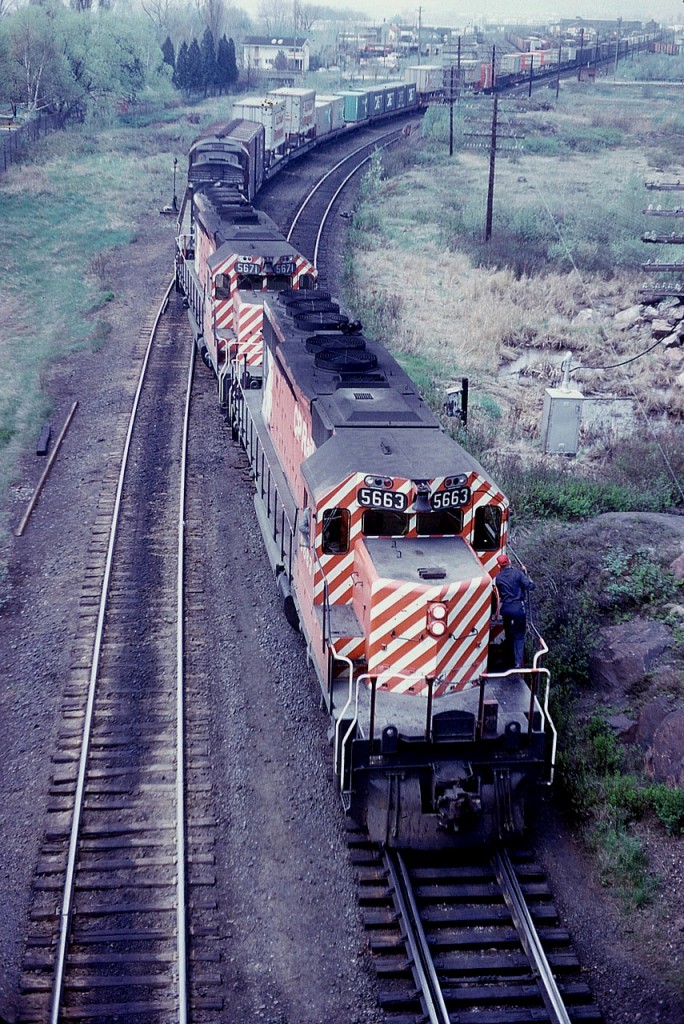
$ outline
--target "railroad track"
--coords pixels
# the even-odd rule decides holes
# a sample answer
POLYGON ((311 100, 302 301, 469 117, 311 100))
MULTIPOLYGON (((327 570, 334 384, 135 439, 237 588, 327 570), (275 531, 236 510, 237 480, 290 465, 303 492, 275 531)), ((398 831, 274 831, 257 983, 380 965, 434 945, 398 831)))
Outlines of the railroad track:
POLYGON ((380 985, 380 1002, 388 1021, 398 1024, 428 1021, 438 1024, 467 1020, 473 1024, 513 1024, 599 1022, 603 1019, 585 982, 567 930, 561 927, 544 874, 528 855, 498 852, 467 858, 456 855, 437 859, 434 855, 402 856, 393 852, 382 852, 367 843, 363 834, 351 832, 349 843, 358 876, 361 904, 380 985))
POLYGON ((87 577, 80 600, 82 630, 74 645, 74 664, 65 702, 50 796, 50 820, 35 877, 31 932, 23 965, 19 1022, 104 1021, 185 1022, 192 1007, 199 1015, 221 1009, 205 964, 215 958, 205 945, 216 932, 213 902, 196 896, 211 879, 213 821, 203 806, 207 789, 206 723, 195 713, 186 732, 184 680, 184 473, 192 363, 180 301, 168 304, 168 291, 158 311, 142 327, 139 344, 143 353, 126 437, 115 438, 123 451, 120 470, 105 477, 87 577), (193 914, 193 959, 188 948, 188 906, 193 914), (186 791, 193 796, 192 817, 186 817, 186 791))
POLYGON ((294 247, 309 257, 319 271, 319 287, 337 292, 340 283, 330 280, 331 270, 328 258, 328 239, 331 232, 330 222, 332 214, 337 210, 343 191, 349 184, 369 163, 375 152, 384 150, 396 144, 402 137, 405 126, 375 132, 371 138, 342 157, 327 171, 323 174, 303 199, 292 220, 287 237, 294 247))

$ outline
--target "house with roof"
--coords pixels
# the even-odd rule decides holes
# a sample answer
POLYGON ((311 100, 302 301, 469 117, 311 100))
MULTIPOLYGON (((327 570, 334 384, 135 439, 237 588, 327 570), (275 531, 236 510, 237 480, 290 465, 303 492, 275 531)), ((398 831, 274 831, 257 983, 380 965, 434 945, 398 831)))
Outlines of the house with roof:
POLYGON ((278 55, 283 54, 287 63, 287 67, 281 69, 303 73, 309 71, 310 47, 309 40, 304 37, 254 36, 247 36, 243 42, 243 64, 245 68, 261 71, 271 71, 275 69, 278 55))

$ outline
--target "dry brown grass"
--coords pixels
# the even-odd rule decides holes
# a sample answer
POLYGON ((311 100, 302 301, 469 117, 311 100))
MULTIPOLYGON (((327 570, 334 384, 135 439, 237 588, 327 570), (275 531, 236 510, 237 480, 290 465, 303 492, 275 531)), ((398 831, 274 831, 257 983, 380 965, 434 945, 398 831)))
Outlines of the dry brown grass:
MULTIPOLYGON (((477 393, 485 393, 501 408, 501 439, 514 446, 519 438, 539 439, 544 388, 560 383, 559 362, 566 351, 573 352, 573 366, 598 367, 622 363, 644 352, 653 343, 648 327, 623 331, 612 323, 614 314, 638 302, 644 274, 638 266, 607 276, 562 272, 547 264, 543 276, 517 275, 510 270, 481 267, 455 245, 444 245, 445 226, 450 216, 464 209, 463 195, 475 193, 484 217, 488 158, 486 152, 466 152, 418 167, 384 184, 371 202, 376 230, 364 234, 363 248, 354 252, 355 280, 361 297, 398 296, 401 313, 392 333, 391 347, 434 365, 436 380, 444 384, 452 376, 468 373, 477 393)), ((495 203, 510 209, 536 203, 540 219, 552 213, 562 234, 565 215, 579 204, 609 210, 631 186, 633 197, 635 174, 641 182, 651 179, 647 156, 634 135, 634 148, 553 158, 498 160, 495 203)), ((684 398, 675 378, 684 371, 684 350, 658 348, 648 355, 609 371, 580 370, 572 379, 586 393, 633 398, 649 416, 684 417, 684 398)), ((620 113, 613 104, 591 114, 567 109, 543 113, 544 117, 611 125, 620 113)), ((645 230, 637 209, 634 224, 635 237, 645 230)), ((643 206, 647 206, 650 194, 644 189, 643 206)), ((642 121, 648 121, 648 112, 641 110, 642 121)))

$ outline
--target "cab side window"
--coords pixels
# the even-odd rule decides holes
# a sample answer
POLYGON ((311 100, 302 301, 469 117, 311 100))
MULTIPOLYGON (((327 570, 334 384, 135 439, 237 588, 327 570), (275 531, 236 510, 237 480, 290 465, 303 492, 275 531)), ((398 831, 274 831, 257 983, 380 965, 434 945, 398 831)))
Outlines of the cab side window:
POLYGON ((350 511, 345 508, 336 507, 324 510, 322 516, 322 552, 329 555, 345 553, 349 550, 350 536, 350 511))
POLYGON ((474 549, 484 551, 497 549, 500 544, 502 513, 501 507, 490 505, 476 508, 474 519, 473 544, 474 549))
POLYGON ((229 275, 221 274, 217 274, 215 282, 215 295, 216 299, 226 299, 230 298, 230 279, 229 275))

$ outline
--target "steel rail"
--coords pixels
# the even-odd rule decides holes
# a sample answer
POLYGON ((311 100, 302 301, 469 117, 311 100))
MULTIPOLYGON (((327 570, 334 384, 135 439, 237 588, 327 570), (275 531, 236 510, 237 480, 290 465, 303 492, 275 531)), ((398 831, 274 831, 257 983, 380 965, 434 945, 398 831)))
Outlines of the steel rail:
POLYGON ((396 851, 392 854, 385 851, 385 866, 391 881, 395 897, 404 927, 405 934, 430 1024, 452 1024, 444 999, 415 898, 406 866, 401 854, 396 851))
POLYGON ((313 258, 313 263, 316 268, 318 265, 318 254, 324 230, 331 211, 340 194, 354 175, 367 163, 371 160, 374 154, 380 149, 384 149, 395 143, 401 137, 401 133, 397 133, 395 138, 389 140, 381 145, 377 144, 373 150, 358 164, 354 168, 343 180, 333 195, 324 212, 317 232, 313 258))
POLYGON ((552 1024, 572 1024, 540 940, 507 852, 499 849, 492 860, 495 873, 522 944, 536 976, 536 980, 552 1024))
POLYGON ((176 825, 177 876, 177 934, 178 970, 179 1024, 187 1024, 188 1016, 187 938, 186 902, 185 779, 184 762, 185 744, 184 709, 184 658, 185 523, 186 503, 186 475, 192 383, 197 348, 193 343, 191 349, 184 414, 180 474, 178 541, 176 679, 177 718, 176 825))
MULTIPOLYGON (((84 802, 87 763, 92 732, 95 698, 115 546, 119 522, 124 482, 130 453, 133 431, 155 336, 161 318, 166 309, 176 279, 171 280, 157 313, 149 337, 134 398, 121 460, 104 569, 90 671, 73 811, 62 901, 60 913, 58 941, 51 995, 50 1024, 60 1024, 60 1009, 64 984, 68 938, 73 910, 73 901, 78 841, 84 802)), ((181 971, 185 979, 186 967, 185 963, 179 965, 179 991, 181 971)), ((179 900, 183 894, 179 888, 179 900)), ((184 1024, 185 1016, 178 1024, 184 1024)))
MULTIPOLYGON (((335 165, 326 172, 313 187, 302 202, 293 219, 287 235, 287 240, 290 241, 300 217, 318 190, 327 180, 332 175, 346 163, 372 145, 376 145, 382 139, 397 133, 396 127, 391 132, 387 132, 384 136, 380 135, 378 139, 374 141, 364 143, 338 161, 335 165)), ((361 164, 357 165, 356 169, 363 165, 363 161, 361 164)))

